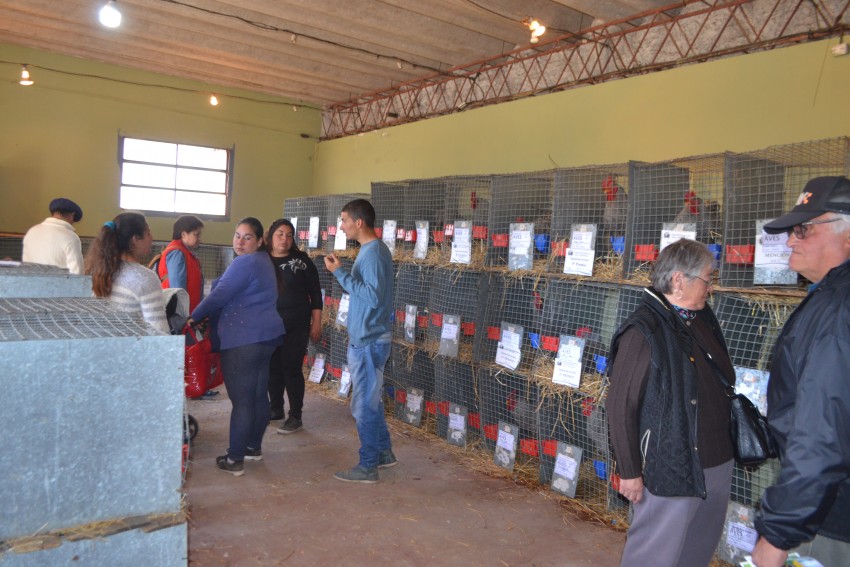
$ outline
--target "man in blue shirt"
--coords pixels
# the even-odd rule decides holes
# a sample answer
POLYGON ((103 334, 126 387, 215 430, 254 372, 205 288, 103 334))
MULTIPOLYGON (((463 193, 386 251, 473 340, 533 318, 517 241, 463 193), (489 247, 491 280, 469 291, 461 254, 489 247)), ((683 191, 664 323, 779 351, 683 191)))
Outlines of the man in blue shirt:
POLYGON ((361 247, 350 274, 343 268, 339 259, 332 253, 325 257, 326 268, 332 272, 342 287, 350 296, 348 319, 349 344, 347 354, 352 386, 351 412, 355 420, 361 444, 358 465, 349 470, 337 472, 334 477, 344 482, 374 483, 378 482, 378 468, 390 467, 399 463, 392 452, 390 438, 385 419, 382 399, 383 371, 390 354, 393 296, 393 274, 392 255, 388 248, 378 237, 374 229, 375 213, 371 203, 363 199, 356 199, 346 204, 341 211, 342 228, 348 239, 357 240, 361 247))

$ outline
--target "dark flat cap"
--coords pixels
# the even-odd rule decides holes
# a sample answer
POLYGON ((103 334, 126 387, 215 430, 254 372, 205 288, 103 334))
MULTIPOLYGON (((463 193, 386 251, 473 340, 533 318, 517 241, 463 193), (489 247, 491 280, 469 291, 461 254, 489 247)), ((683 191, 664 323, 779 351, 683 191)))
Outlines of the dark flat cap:
POLYGON ((74 222, 79 222, 83 215, 82 208, 70 199, 64 198, 57 198, 50 202, 49 211, 50 209, 51 214, 58 211, 64 214, 73 213, 74 222))

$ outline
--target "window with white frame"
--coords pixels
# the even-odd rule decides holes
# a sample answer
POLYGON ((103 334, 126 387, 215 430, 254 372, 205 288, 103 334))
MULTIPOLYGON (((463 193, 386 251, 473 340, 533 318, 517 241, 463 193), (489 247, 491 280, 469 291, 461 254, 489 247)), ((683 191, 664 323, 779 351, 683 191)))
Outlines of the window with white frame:
POLYGON ((232 174, 232 149, 206 147, 125 137, 120 137, 121 183, 119 201, 120 208, 156 213, 194 214, 208 218, 215 217, 224 219, 228 217, 232 174))

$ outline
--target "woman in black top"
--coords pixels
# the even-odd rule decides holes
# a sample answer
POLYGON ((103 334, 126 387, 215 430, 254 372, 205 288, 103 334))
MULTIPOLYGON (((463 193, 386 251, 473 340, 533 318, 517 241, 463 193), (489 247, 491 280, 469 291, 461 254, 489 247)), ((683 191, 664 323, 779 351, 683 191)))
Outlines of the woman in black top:
POLYGON ((285 344, 277 349, 271 358, 269 385, 271 420, 279 420, 284 418, 284 404, 283 395, 285 391, 289 400, 289 416, 277 432, 283 434, 290 434, 302 429, 302 412, 305 388, 305 380, 302 368, 309 338, 317 342, 321 335, 322 296, 316 267, 307 254, 299 250, 294 240, 294 226, 288 219, 278 219, 270 226, 267 240, 270 244, 269 254, 273 263, 283 276, 284 288, 278 297, 277 308, 286 328, 285 344))

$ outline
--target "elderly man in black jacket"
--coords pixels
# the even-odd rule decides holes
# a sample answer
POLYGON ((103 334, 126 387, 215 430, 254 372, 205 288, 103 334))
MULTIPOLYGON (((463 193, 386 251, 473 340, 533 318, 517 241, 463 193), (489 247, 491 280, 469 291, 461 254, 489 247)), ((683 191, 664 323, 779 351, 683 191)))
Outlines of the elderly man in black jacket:
POLYGON ((850 566, 850 260, 850 181, 843 177, 819 177, 809 181, 791 212, 765 225, 768 233, 789 232, 790 267, 813 283, 809 293, 788 320, 775 346, 768 392, 768 418, 780 450, 781 470, 777 483, 765 490, 755 524, 759 537, 752 559, 758 567, 783 566, 789 550, 796 547, 802 555, 812 556, 828 567, 850 566))

